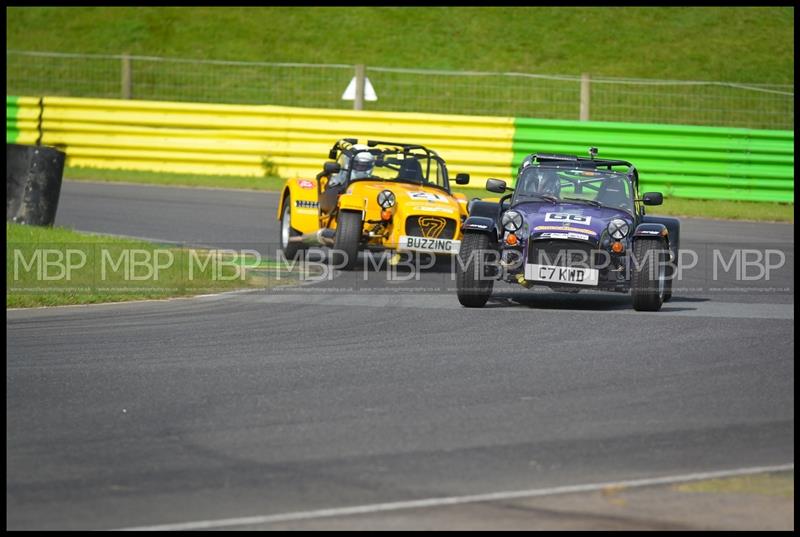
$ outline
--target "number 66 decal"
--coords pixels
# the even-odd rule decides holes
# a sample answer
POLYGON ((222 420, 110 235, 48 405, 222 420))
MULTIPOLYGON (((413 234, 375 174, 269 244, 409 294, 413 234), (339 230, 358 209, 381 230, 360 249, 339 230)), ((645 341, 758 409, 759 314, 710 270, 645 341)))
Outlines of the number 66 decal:
POLYGON ((575 223, 580 224, 589 225, 591 221, 591 216, 585 216, 576 214, 560 213, 546 213, 545 217, 545 221, 552 222, 571 223, 575 223))

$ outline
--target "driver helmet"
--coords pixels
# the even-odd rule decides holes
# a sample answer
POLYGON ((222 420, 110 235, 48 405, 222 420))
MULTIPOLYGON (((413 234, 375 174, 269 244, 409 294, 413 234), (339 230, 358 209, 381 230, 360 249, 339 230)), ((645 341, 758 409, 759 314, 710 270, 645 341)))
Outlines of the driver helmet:
POLYGON ((553 174, 546 174, 540 181, 538 187, 538 193, 543 194, 550 195, 556 197, 560 197, 560 181, 557 175, 553 174))
POLYGON ((366 178, 371 177, 375 163, 375 156, 365 149, 365 150, 358 153, 353 157, 351 164, 352 173, 350 178, 355 179, 366 178))

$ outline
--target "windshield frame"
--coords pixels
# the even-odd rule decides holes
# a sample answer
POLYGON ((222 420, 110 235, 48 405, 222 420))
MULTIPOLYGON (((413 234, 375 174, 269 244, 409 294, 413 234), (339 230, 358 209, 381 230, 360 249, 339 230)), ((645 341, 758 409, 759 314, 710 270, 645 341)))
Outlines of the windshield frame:
MULTIPOLYGON (((519 189, 519 181, 527 171, 537 169, 585 173, 589 172, 605 178, 618 178, 625 181, 628 189, 627 196, 627 206, 621 207, 602 204, 596 205, 593 198, 586 198, 584 202, 575 195, 574 189, 567 194, 574 194, 567 197, 576 199, 565 199, 559 194, 557 203, 570 203, 581 204, 623 211, 632 215, 636 212, 636 192, 634 183, 629 174, 621 171, 600 169, 578 166, 573 163, 562 165, 552 165, 548 163, 548 165, 535 165, 529 166, 522 170, 515 179, 515 188, 510 202, 512 206, 522 203, 553 203, 546 199, 539 197, 539 193, 526 192, 519 189)), ((598 182, 599 178, 589 176, 585 181, 576 177, 572 180, 559 177, 560 184, 571 183, 575 186, 579 184, 581 189, 585 188, 597 192, 599 188, 594 188, 589 184, 598 182)))

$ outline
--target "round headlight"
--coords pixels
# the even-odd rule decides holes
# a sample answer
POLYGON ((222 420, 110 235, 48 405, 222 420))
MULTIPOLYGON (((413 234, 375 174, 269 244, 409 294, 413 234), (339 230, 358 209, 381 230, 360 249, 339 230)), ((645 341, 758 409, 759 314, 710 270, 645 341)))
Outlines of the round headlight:
POLYGON ((515 232, 521 228, 523 223, 523 218, 521 214, 515 211, 511 210, 504 213, 501 222, 504 229, 511 232, 515 232))
POLYGON ((377 201, 381 208, 386 209, 390 208, 395 205, 396 201, 395 195, 392 191, 388 190, 384 190, 379 193, 377 197, 377 201))
POLYGON ((621 219, 616 218, 610 221, 608 225, 608 232, 612 238, 619 240, 623 238, 628 234, 629 230, 629 226, 627 222, 621 219))

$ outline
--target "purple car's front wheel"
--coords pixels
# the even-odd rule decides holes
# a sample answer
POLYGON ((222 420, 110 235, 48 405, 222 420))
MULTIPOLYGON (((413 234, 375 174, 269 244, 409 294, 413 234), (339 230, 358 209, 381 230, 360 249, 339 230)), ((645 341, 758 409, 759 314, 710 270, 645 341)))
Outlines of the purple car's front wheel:
POLYGON ((491 295, 493 287, 493 279, 485 275, 486 271, 487 256, 492 251, 489 236, 483 233, 465 233, 460 247, 456 278, 458 300, 465 307, 483 307, 491 295))

